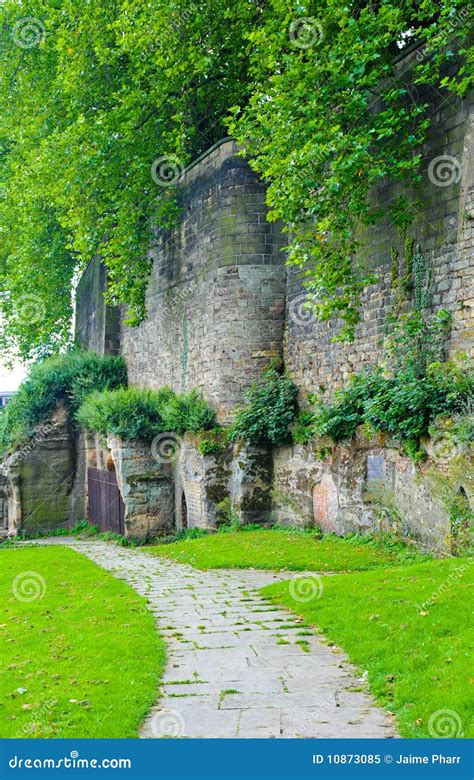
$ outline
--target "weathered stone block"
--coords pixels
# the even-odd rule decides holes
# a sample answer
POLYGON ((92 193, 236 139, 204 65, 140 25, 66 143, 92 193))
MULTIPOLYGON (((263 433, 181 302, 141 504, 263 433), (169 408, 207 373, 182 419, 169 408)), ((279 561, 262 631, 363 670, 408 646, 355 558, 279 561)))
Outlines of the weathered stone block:
POLYGON ((127 441, 111 436, 107 437, 107 444, 116 469, 117 482, 125 505, 125 532, 127 536, 141 539, 168 532, 175 527, 173 470, 175 437, 170 436, 171 449, 167 448, 164 437, 160 440, 161 448, 139 440, 127 441))

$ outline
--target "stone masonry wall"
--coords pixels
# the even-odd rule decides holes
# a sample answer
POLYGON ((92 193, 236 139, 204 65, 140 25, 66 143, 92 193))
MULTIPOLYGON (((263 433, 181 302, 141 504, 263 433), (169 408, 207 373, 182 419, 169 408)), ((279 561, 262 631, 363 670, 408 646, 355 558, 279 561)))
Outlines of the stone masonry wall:
POLYGON ((199 443, 207 438, 204 434, 187 434, 182 441, 175 469, 176 491, 175 499, 177 528, 189 527, 214 528, 221 523, 230 521, 229 510, 232 514, 232 520, 242 524, 251 523, 265 524, 271 520, 272 496, 272 466, 270 453, 265 447, 247 446, 237 443, 229 443, 216 451, 205 455, 200 452, 199 443), (227 502, 227 513, 224 507, 227 502))
POLYGON ((105 303, 104 294, 107 289, 107 275, 105 267, 101 263, 99 257, 94 257, 85 270, 78 284, 76 293, 75 330, 76 342, 84 348, 95 352, 101 355, 118 353, 120 349, 120 312, 118 308, 105 303))
MULTIPOLYGON (((317 323, 303 307, 306 296, 297 272, 284 266, 284 239, 278 226, 266 222, 265 188, 243 159, 236 156, 237 146, 225 139, 190 167, 179 180, 182 215, 180 228, 172 234, 158 234, 152 252, 154 263, 147 294, 148 319, 138 328, 129 328, 121 321, 121 350, 128 364, 130 383, 154 388, 167 384, 177 390, 199 387, 218 410, 219 420, 229 419, 244 390, 274 356, 284 353, 285 363, 303 398, 323 386, 330 393, 364 365, 380 361, 386 317, 393 310, 392 249, 400 253, 400 274, 403 269, 404 237, 386 222, 370 230, 361 242, 361 255, 379 275, 380 282, 369 287, 362 299, 362 317, 353 343, 335 343, 339 322, 317 323)), ((374 205, 387 204, 402 192, 413 204, 418 199, 416 222, 407 233, 419 246, 431 275, 431 311, 444 307, 452 311, 454 319, 449 347, 450 357, 461 351, 474 355, 474 261, 472 248, 474 239, 474 116, 468 102, 428 92, 419 96, 431 104, 431 129, 423 153, 425 163, 422 184, 415 190, 381 184, 374 196, 374 205)), ((119 349, 118 310, 102 302, 107 283, 104 269, 96 257, 86 270, 78 287, 76 321, 77 341, 102 354, 119 349)))
MULTIPOLYGON (((427 87, 419 90, 419 99, 430 103, 431 124, 428 140, 423 150, 424 167, 422 182, 418 188, 409 190, 383 184, 374 195, 374 205, 387 204, 403 192, 412 203, 418 197, 417 216, 414 224, 407 235, 414 238, 432 272, 432 311, 442 307, 451 311, 454 319, 449 347, 450 357, 460 350, 474 357, 474 156, 473 109, 469 102, 457 100, 451 95, 441 95, 427 87)), ((381 345, 386 317, 390 313, 393 302, 391 249, 398 249, 402 261, 404 253, 404 241, 399 231, 389 226, 388 221, 372 229, 362 241, 361 253, 368 265, 379 273, 380 282, 369 287, 363 298, 361 319, 354 343, 334 343, 333 339, 341 325, 337 322, 317 322, 303 306, 306 295, 294 270, 288 273, 287 304, 284 353, 286 364, 294 381, 304 396, 318 391, 321 385, 331 395, 335 387, 344 384, 350 375, 368 363, 378 363, 382 352, 381 345)))
MULTIPOLYGON (((473 114, 467 102, 420 87, 417 98, 430 104, 431 126, 423 153, 424 167, 422 182, 416 189, 382 183, 374 195, 374 205, 388 204, 402 192, 414 206, 418 217, 404 236, 385 221, 361 236, 361 258, 379 274, 379 282, 368 287, 363 298, 362 317, 353 343, 335 343, 339 322, 317 323, 302 307, 307 296, 295 271, 284 266, 284 240, 279 226, 266 222, 265 188, 229 139, 218 144, 186 170, 178 183, 182 219, 176 232, 157 234, 151 250, 154 263, 146 298, 148 317, 139 328, 128 328, 121 317, 119 334, 118 311, 102 302, 108 280, 98 258, 93 259, 78 287, 76 326, 79 343, 102 354, 120 349, 127 363, 130 384, 154 389, 167 384, 179 391, 199 387, 224 423, 230 420, 246 389, 273 357, 283 354, 287 370, 298 387, 303 406, 307 396, 323 387, 329 395, 364 365, 381 362, 387 314, 393 313, 397 279, 403 274, 406 239, 414 239, 429 270, 432 313, 443 306, 454 314, 448 356, 462 352, 474 357, 474 179, 473 114), (398 274, 393 274, 393 251, 399 251, 398 274)), ((197 439, 187 435, 166 484, 165 513, 173 514, 177 527, 214 527, 219 520, 219 505, 225 498, 241 522, 307 524, 342 533, 395 529, 413 536, 426 546, 444 552, 450 549, 451 520, 436 477, 429 473, 430 462, 415 469, 396 442, 357 440, 334 448, 321 460, 318 442, 270 451, 233 447, 205 456, 200 453, 197 439)), ((141 505, 152 483, 142 479, 131 499, 145 534, 154 526, 153 512, 141 505)), ((81 510, 80 484, 84 484, 87 440, 79 433, 76 475, 81 510)), ((472 480, 455 477, 452 489, 473 500, 472 480)), ((149 452, 133 453, 131 445, 129 465, 137 456, 142 473, 149 452)), ((472 474, 472 452, 465 462, 472 474)))
POLYGON ((159 236, 153 249, 154 266, 147 294, 148 318, 139 328, 129 328, 122 323, 122 347, 132 384, 154 388, 167 384, 177 390, 199 387, 217 409, 220 420, 228 418, 233 408, 242 398, 243 389, 255 379, 273 356, 281 354, 283 330, 285 276, 280 249, 283 242, 279 228, 266 221, 265 189, 244 160, 236 156, 237 146, 227 139, 184 173, 179 182, 182 212, 181 225, 175 233, 159 236))

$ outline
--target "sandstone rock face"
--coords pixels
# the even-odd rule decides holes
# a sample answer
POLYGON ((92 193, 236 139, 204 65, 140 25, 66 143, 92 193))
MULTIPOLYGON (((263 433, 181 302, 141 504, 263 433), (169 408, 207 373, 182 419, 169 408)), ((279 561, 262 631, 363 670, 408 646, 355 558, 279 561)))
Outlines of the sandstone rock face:
POLYGON ((212 452, 205 454, 199 449, 208 434, 188 434, 181 438, 164 433, 153 442, 129 441, 72 431, 66 412, 61 406, 50 422, 39 428, 28 445, 12 454, 2 463, 0 477, 0 537, 23 531, 38 532, 71 525, 87 516, 88 468, 115 472, 118 488, 125 507, 125 536, 143 539, 180 529, 198 527, 212 530, 223 522, 295 525, 301 527, 316 527, 335 534, 393 532, 418 542, 423 548, 443 554, 456 551, 453 505, 460 498, 474 509, 474 448, 467 445, 451 447, 449 440, 423 442, 429 455, 425 463, 414 465, 397 442, 379 436, 368 440, 361 429, 352 442, 335 445, 325 440, 315 440, 305 445, 269 449, 224 441, 212 452))
POLYGON ((271 520, 272 500, 272 462, 271 453, 266 447, 239 443, 234 446, 231 470, 232 474, 229 491, 233 508, 242 524, 253 523, 267 523, 271 520))
MULTIPOLYGON (((429 456, 425 464, 416 465, 408 459, 397 442, 384 440, 380 437, 369 441, 360 432, 354 440, 346 445, 333 446, 330 455, 318 457, 318 442, 274 451, 274 517, 277 522, 305 527, 316 526, 327 532, 343 535, 350 533, 373 533, 390 531, 415 540, 424 548, 441 553, 451 552, 452 528, 450 508, 457 492, 461 490, 474 508, 473 493, 474 458, 472 450, 466 449, 446 458, 444 464, 434 457, 427 442, 429 456)), ((319 448, 324 453, 327 447, 327 441, 320 441, 319 448)))
POLYGON ((206 437, 188 434, 182 439, 179 455, 175 468, 176 490, 176 505, 177 527, 181 529, 197 527, 211 529, 216 528, 220 518, 220 511, 219 506, 228 494, 228 488, 231 472, 232 447, 227 446, 213 453, 203 455, 199 449, 199 442, 206 437))
POLYGON ((9 531, 8 499, 8 480, 4 477, 0 475, 0 540, 8 535, 9 531))
POLYGON ((1 469, 6 485, 8 527, 9 533, 14 533, 21 529, 30 532, 41 532, 69 525, 71 521, 71 499, 75 470, 75 459, 74 438, 67 412, 63 406, 59 406, 51 420, 44 423, 36 429, 29 442, 12 453, 3 461, 1 469))
POLYGON ((214 529, 220 523, 230 521, 229 512, 234 520, 242 524, 253 523, 268 523, 271 519, 272 466, 270 453, 266 448, 245 446, 231 443, 215 452, 204 455, 199 451, 199 442, 207 437, 205 433, 201 436, 187 434, 183 440, 176 472, 176 500, 178 528, 197 527, 214 529), (223 501, 227 502, 225 509, 221 505, 223 501))

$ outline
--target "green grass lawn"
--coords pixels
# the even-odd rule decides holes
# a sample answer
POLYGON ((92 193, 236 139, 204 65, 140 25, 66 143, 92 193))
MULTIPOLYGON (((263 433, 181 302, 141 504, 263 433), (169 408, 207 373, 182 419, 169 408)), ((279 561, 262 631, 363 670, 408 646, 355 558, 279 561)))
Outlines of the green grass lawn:
POLYGON ((322 596, 305 603, 298 602, 291 596, 288 581, 267 587, 261 592, 273 601, 284 605, 305 618, 305 622, 322 630, 327 638, 343 648, 360 670, 367 670, 370 687, 379 702, 396 714, 401 735, 407 737, 430 737, 429 723, 432 716, 435 729, 451 723, 455 733, 437 733, 441 736, 456 736, 460 729, 465 737, 473 737, 474 634, 472 617, 473 601, 472 587, 474 568, 467 559, 432 561, 398 567, 324 578, 322 596), (440 709, 449 711, 446 715, 434 716, 440 709))
POLYGON ((197 538, 147 548, 147 552, 170 558, 177 561, 190 564, 198 569, 232 568, 280 569, 318 571, 359 571, 392 564, 410 554, 398 545, 382 547, 370 542, 348 538, 328 537, 322 539, 311 533, 279 530, 248 530, 213 534, 197 538))
POLYGON ((156 699, 159 677, 164 665, 164 644, 157 634, 152 616, 146 609, 146 602, 129 587, 74 551, 60 547, 29 548, 0 550, 0 738, 42 737, 71 738, 102 737, 135 737, 141 722, 156 699), (25 601, 17 598, 15 594, 28 599, 38 593, 38 599, 25 601))

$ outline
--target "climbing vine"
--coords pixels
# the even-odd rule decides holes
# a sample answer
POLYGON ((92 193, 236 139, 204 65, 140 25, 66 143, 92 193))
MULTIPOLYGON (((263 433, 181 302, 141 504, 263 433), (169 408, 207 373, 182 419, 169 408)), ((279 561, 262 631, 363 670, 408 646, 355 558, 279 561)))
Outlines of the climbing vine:
POLYGON ((126 304, 130 324, 139 323, 145 315, 145 292, 151 267, 149 246, 157 226, 166 230, 174 224, 179 205, 175 197, 177 180, 187 164, 227 133, 223 121, 229 106, 244 98, 248 88, 247 53, 243 44, 246 31, 253 26, 260 4, 251 0, 206 0, 205 4, 184 0, 86 0, 30 0, 25 8, 15 0, 0 3, 0 116, 0 303, 2 308, 0 348, 5 354, 16 346, 25 359, 58 349, 69 338, 72 308, 71 290, 79 273, 94 255, 100 254, 109 271, 108 300, 126 304))

